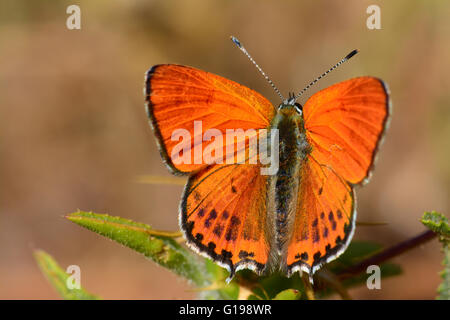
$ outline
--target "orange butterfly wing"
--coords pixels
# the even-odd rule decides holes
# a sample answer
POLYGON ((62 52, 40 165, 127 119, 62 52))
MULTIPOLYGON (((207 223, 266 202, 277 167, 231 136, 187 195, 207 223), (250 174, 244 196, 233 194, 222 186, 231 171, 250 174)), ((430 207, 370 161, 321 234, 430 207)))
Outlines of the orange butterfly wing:
POLYGON ((356 215, 355 208, 353 188, 340 178, 330 167, 318 164, 312 157, 308 156, 302 167, 300 175, 300 185, 297 203, 297 209, 294 221, 293 234, 288 247, 287 256, 288 276, 297 271, 302 270, 312 275, 323 264, 332 260, 345 250, 352 237, 354 226, 354 220, 356 215))
POLYGON ((307 141, 313 149, 303 164, 301 172, 297 208, 292 237, 288 246, 287 255, 288 275, 301 269, 312 275, 321 265, 334 259, 343 252, 351 240, 354 230, 354 223, 356 215, 353 186, 368 181, 378 147, 385 131, 390 111, 388 92, 385 85, 381 80, 371 77, 360 77, 336 84, 313 95, 304 105, 303 112, 307 141))
POLYGON ((372 168, 377 149, 385 130, 390 111, 389 106, 389 98, 386 86, 381 80, 371 77, 360 77, 338 83, 313 95, 305 104, 303 110, 307 139, 313 149, 312 155, 319 163, 331 166, 336 173, 351 184, 358 184, 365 181, 368 177, 372 168))
POLYGON ((185 188, 180 209, 180 225, 190 246, 199 253, 212 259, 230 271, 229 280, 233 277, 235 272, 243 268, 249 268, 260 274, 264 271, 269 255, 271 241, 265 231, 267 222, 267 182, 268 176, 260 175, 260 165, 213 165, 191 176, 185 188))
MULTIPOLYGON (((270 102, 258 93, 235 82, 213 74, 190 67, 168 64, 170 65, 156 65, 149 70, 146 75, 146 93, 147 111, 159 145, 161 155, 171 171, 176 174, 185 174, 205 168, 205 162, 195 156, 195 139, 200 138, 197 144, 201 149, 201 153, 211 142, 201 141, 204 134, 208 129, 216 129, 225 135, 226 129, 259 129, 268 127, 275 113, 275 109, 270 102), (183 163, 189 161, 172 161, 179 154, 173 150, 177 145, 185 151, 191 151, 191 163, 183 163), (181 141, 172 139, 172 134, 178 129, 187 130, 190 134, 190 141, 181 141), (202 127, 195 137, 194 126, 194 121, 202 121, 202 127)), ((224 160, 230 155, 226 153, 226 141, 223 145, 224 160)))
MULTIPOLYGON (((228 129, 262 129, 268 127, 276 111, 269 101, 256 92, 244 86, 216 75, 189 67, 174 65, 156 65, 147 72, 146 83, 146 94, 147 110, 164 160, 173 173, 190 175, 184 191, 180 209, 180 225, 189 246, 201 254, 212 259, 229 270, 231 278, 237 270, 246 267, 262 273, 267 261, 270 249, 270 241, 265 233, 267 213, 266 205, 267 191, 267 177, 260 174, 261 165, 242 164, 238 165, 195 163, 195 155, 191 154, 192 158, 191 163, 174 163, 171 153, 180 141, 172 141, 172 133, 179 128, 189 131, 191 137, 195 137, 194 121, 202 121, 202 131, 196 134, 203 136, 208 129, 218 129, 224 136, 228 129)), ((200 144, 202 151, 209 145, 209 141, 201 141, 197 146, 193 138, 182 147, 192 151, 200 144)), ((224 159, 228 159, 227 148, 228 141, 224 141, 223 149, 224 159)), ((247 139, 244 148, 249 147, 247 139)))

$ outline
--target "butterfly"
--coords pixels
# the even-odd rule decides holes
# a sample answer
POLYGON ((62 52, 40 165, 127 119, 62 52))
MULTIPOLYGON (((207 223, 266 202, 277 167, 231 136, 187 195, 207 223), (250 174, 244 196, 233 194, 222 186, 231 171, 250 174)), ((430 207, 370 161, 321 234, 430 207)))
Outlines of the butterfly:
MULTIPOLYGON (((386 129, 390 111, 389 95, 386 84, 378 78, 366 76, 351 79, 333 85, 312 95, 303 106, 296 102, 297 98, 323 76, 358 52, 353 51, 337 64, 312 82, 299 95, 290 94, 286 100, 236 38, 232 37, 233 42, 245 53, 281 97, 282 101, 276 108, 260 94, 242 85, 214 74, 186 66, 170 64, 155 65, 146 74, 145 86, 146 108, 164 162, 173 174, 188 176, 179 209, 179 223, 188 245, 196 252, 215 261, 230 272, 229 280, 241 269, 250 269, 260 275, 277 269, 288 276, 304 271, 311 277, 321 266, 342 254, 351 241, 355 227, 356 212, 355 187, 366 183, 370 177, 377 151, 386 129), (274 174, 262 174, 263 163, 216 161, 198 161, 213 142, 210 134, 205 138, 208 132, 225 133, 230 129, 251 130, 276 130, 278 147, 278 168, 274 174)), ((211 155, 217 154, 216 160, 235 158, 237 151, 235 139, 224 139, 211 155)), ((250 138, 246 137, 240 149, 248 151, 250 138)), ((247 151, 245 159, 250 160, 247 151)))

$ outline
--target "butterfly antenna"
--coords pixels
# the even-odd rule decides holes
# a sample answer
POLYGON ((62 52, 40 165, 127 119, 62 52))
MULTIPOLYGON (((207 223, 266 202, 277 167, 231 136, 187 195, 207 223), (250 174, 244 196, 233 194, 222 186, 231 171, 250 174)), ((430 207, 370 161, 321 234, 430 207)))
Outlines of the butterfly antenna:
POLYGON ((358 50, 354 50, 352 51, 340 61, 317 78, 309 84, 294 97, 294 102, 306 91, 317 82, 326 75, 335 69, 348 60, 359 52, 358 50))
POLYGON ((279 90, 274 84, 272 81, 264 72, 250 55, 237 38, 233 36, 231 36, 231 39, 236 46, 244 53, 255 66, 263 76, 269 83, 282 100, 283 101, 285 101, 285 99, 279 90))

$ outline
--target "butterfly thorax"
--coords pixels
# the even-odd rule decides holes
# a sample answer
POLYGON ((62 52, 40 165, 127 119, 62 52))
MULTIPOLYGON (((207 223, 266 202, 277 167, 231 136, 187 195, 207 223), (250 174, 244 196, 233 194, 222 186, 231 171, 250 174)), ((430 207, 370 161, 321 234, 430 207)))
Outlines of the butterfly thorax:
POLYGON ((286 243, 290 237, 292 222, 295 216, 296 208, 297 195, 299 183, 299 173, 302 164, 307 155, 311 152, 311 148, 306 139, 303 117, 299 106, 283 104, 279 107, 278 111, 271 124, 271 128, 279 130, 279 169, 276 175, 272 179, 272 188, 275 188, 274 193, 274 208, 275 213, 272 220, 275 226, 275 233, 274 237, 278 254, 283 256, 286 249, 286 243))

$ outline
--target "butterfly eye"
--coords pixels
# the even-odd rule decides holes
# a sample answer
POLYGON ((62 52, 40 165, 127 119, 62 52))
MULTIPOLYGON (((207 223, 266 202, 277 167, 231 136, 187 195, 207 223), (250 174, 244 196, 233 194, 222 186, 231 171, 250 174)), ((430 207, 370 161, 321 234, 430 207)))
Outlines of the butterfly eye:
POLYGON ((298 113, 302 114, 303 109, 302 105, 296 102, 294 105, 298 113))

